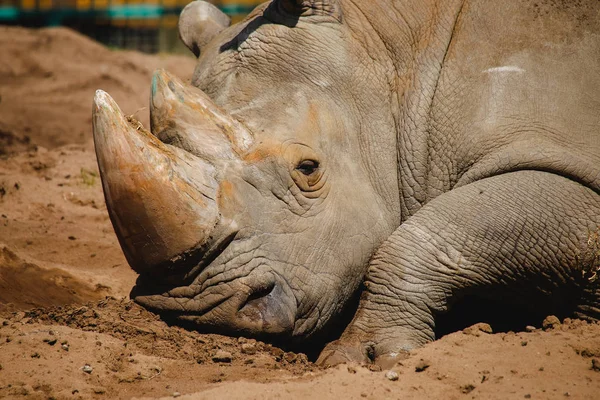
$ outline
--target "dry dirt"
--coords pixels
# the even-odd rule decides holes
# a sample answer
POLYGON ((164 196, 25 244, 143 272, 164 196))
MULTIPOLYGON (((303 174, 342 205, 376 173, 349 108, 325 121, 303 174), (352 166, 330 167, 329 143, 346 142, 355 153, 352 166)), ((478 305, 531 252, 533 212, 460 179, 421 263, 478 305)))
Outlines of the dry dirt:
MULTIPOLYGON (((115 97, 127 114, 146 106, 152 69, 164 67, 185 79, 192 75, 193 58, 149 56, 133 52, 112 51, 65 29, 28 30, 16 28, 0 28, 0 257, 0 398, 62 399, 169 398, 176 396, 187 399, 310 398, 503 399, 507 398, 558 399, 600 399, 600 325, 568 320, 547 330, 535 329, 530 332, 489 334, 484 325, 448 335, 416 351, 393 368, 399 379, 389 381, 385 372, 345 365, 325 370, 312 365, 304 355, 285 352, 269 345, 251 340, 201 334, 168 325, 126 298, 135 278, 121 253, 107 215, 91 142, 91 100, 95 89, 102 88, 115 97)), ((142 122, 147 121, 147 110, 137 113, 142 122)))

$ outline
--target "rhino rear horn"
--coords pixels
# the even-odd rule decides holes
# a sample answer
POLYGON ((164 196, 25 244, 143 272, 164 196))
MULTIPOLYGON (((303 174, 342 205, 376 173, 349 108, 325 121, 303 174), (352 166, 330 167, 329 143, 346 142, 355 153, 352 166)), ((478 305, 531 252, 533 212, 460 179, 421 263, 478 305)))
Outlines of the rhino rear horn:
POLYGON ((220 108, 201 90, 193 86, 185 84, 179 79, 164 70, 157 70, 153 77, 150 103, 151 125, 151 132, 163 142, 172 144, 200 157, 214 162, 225 159, 232 159, 249 148, 253 141, 253 137, 250 131, 242 124, 233 118, 220 108))
POLYGON ((205 1, 197 0, 188 4, 181 12, 178 23, 179 35, 184 44, 194 53, 196 57, 199 57, 202 48, 223 30, 230 26, 231 21, 229 17, 215 6, 205 1))

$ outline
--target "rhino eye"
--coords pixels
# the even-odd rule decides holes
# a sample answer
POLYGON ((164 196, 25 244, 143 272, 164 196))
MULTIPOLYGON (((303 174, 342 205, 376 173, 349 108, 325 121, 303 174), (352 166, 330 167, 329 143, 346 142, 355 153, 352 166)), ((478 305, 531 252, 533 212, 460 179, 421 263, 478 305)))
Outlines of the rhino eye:
POLYGON ((312 160, 302 160, 304 161, 300 162, 296 168, 299 171, 303 174, 307 176, 311 175, 312 174, 318 169, 319 165, 320 164, 316 161, 312 160))

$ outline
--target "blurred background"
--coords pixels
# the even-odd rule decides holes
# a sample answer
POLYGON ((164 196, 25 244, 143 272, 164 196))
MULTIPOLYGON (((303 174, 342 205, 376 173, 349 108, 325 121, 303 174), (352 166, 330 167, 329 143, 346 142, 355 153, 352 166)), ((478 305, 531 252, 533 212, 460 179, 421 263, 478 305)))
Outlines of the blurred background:
MULTIPOLYGON (((28 27, 65 26, 80 32, 110 47, 137 50, 149 53, 167 52, 172 53, 189 52, 178 39, 177 26, 178 14, 191 0, 0 0, 0 24, 28 27)), ((253 8, 265 0, 213 0, 212 2, 232 18, 233 23, 243 19, 253 8)))

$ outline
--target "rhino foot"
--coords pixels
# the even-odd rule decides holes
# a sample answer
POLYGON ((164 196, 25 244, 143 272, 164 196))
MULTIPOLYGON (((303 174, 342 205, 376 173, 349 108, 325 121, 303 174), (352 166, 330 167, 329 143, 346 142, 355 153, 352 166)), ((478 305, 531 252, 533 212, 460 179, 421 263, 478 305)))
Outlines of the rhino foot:
POLYGON ((340 339, 329 343, 322 351, 316 363, 324 367, 329 367, 345 363, 357 363, 363 365, 376 365, 384 369, 389 369, 393 367, 402 360, 407 359, 413 346, 399 346, 375 344, 383 342, 366 341, 362 341, 356 337, 343 337, 340 339), (396 348, 400 348, 400 350, 391 350, 396 348))
POLYGON ((340 339, 330 343, 326 346, 319 356, 317 363, 322 366, 327 367, 333 366, 344 363, 351 363, 366 364, 371 362, 369 355, 369 346, 362 343, 356 340, 348 341, 340 339))

